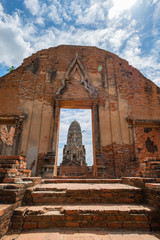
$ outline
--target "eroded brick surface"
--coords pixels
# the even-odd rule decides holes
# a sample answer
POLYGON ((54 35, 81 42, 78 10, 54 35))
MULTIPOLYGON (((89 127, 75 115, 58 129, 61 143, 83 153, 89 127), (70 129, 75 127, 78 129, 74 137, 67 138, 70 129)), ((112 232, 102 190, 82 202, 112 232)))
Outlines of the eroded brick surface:
POLYGON ((11 178, 29 177, 31 175, 31 171, 26 168, 27 162, 26 164, 27 160, 23 157, 19 156, 0 156, 0 182, 3 181, 4 178, 11 178))

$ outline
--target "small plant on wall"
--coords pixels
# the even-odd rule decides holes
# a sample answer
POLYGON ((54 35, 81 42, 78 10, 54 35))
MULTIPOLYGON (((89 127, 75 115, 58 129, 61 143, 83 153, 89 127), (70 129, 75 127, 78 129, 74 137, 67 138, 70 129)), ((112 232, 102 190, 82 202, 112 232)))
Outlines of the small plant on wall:
POLYGON ((13 66, 11 66, 11 67, 7 69, 7 71, 12 72, 13 71, 15 67, 13 66))

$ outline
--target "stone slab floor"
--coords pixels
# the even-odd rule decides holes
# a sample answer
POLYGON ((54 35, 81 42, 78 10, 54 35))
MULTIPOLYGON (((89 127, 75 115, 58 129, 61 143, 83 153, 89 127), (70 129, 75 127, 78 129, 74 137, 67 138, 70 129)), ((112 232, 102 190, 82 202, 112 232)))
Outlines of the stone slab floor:
POLYGON ((141 232, 117 231, 113 231, 95 230, 91 230, 87 229, 83 230, 84 229, 78 230, 68 230, 44 229, 40 229, 42 230, 23 231, 22 233, 18 234, 13 233, 9 233, 3 237, 2 236, 2 240, 159 240, 160 238, 160 233, 141 232))

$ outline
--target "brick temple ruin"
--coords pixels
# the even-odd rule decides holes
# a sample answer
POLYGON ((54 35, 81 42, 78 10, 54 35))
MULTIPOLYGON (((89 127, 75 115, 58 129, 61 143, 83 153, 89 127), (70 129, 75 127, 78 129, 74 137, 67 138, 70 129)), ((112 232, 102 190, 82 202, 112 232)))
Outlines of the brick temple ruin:
POLYGON ((59 128, 60 108, 80 108, 92 110, 93 148, 94 153, 93 176, 109 178, 118 178, 124 176, 147 176, 151 164, 150 161, 155 161, 160 158, 160 88, 146 78, 136 69, 131 66, 124 60, 112 53, 93 47, 65 46, 58 47, 40 51, 25 60, 20 67, 0 79, 0 85, 0 155, 21 155, 27 158, 27 168, 32 171, 32 176, 39 176, 46 171, 51 172, 50 176, 57 174, 57 157, 59 128))
MULTIPOLYGON (((129 65, 127 61, 110 52, 95 47, 75 46, 62 45, 37 52, 23 61, 22 65, 8 74, 0 78, 0 204, 0 236, 4 235, 9 228, 19 231, 31 229, 52 228, 88 228, 135 229, 145 229, 150 231, 156 229, 160 230, 159 222, 160 214, 160 94, 160 88, 144 76, 135 68, 129 65), (91 109, 92 114, 93 160, 92 174, 88 176, 82 170, 82 175, 77 177, 61 175, 57 177, 58 148, 60 113, 60 108, 68 108, 91 109), (78 211, 74 204, 79 204, 78 211), (83 206, 87 201, 88 207, 83 206), (67 208, 66 204, 73 204, 67 208)), ((85 161, 83 155, 81 160, 85 161)))

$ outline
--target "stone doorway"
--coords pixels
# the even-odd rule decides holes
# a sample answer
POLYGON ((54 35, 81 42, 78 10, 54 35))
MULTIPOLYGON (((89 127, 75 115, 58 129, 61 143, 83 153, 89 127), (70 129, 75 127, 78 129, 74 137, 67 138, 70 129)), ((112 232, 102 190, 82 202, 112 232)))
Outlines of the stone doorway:
POLYGON ((92 113, 91 109, 69 109, 61 108, 60 113, 59 141, 58 152, 57 172, 57 176, 78 176, 85 177, 83 176, 93 177, 93 144, 92 121, 92 113))
POLYGON ((93 146, 93 177, 101 177, 103 171, 103 174, 106 170, 104 164, 104 157, 102 151, 100 131, 100 114, 99 112, 102 105, 102 101, 99 101, 97 88, 92 84, 90 77, 84 67, 76 52, 75 58, 72 60, 68 69, 65 73, 62 79, 58 84, 56 93, 53 99, 53 113, 51 123, 51 127, 50 142, 47 155, 45 158, 49 164, 46 169, 44 166, 44 171, 48 174, 43 178, 51 178, 57 176, 58 156, 58 145, 59 135, 60 115, 60 111, 62 108, 77 109, 90 109, 92 113, 92 124, 93 146))
POLYGON ((54 113, 54 117, 55 121, 54 122, 54 127, 55 131, 53 133, 53 143, 52 148, 54 152, 55 150, 55 157, 54 172, 54 176, 57 176, 58 156, 59 135, 60 117, 60 111, 62 108, 77 109, 89 109, 91 110, 92 120, 92 129, 93 149, 93 177, 97 176, 98 161, 97 156, 99 156, 99 153, 98 148, 100 151, 101 145, 100 147, 99 134, 100 134, 99 129, 99 121, 97 121, 99 105, 97 103, 97 105, 93 102, 82 102, 58 100, 55 102, 54 113))

